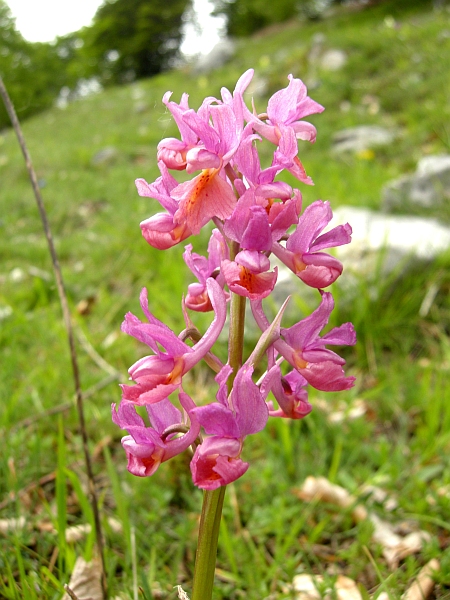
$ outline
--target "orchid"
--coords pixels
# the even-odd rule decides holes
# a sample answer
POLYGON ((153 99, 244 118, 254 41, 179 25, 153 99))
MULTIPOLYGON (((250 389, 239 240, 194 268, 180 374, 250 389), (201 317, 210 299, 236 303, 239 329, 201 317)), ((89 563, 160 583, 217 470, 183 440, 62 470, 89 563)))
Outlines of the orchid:
POLYGON ((185 263, 198 280, 198 283, 193 283, 188 286, 188 292, 185 302, 187 308, 200 312, 205 312, 213 309, 206 286, 207 279, 216 275, 215 280, 223 287, 225 283, 224 277, 220 270, 221 262, 229 257, 229 249, 224 237, 216 228, 212 233, 208 246, 208 258, 192 252, 192 244, 187 245, 183 256, 185 263))
MULTIPOLYGON (((333 329, 322 337, 319 336, 320 331, 324 328, 334 307, 334 302, 331 293, 321 291, 322 300, 320 306, 309 316, 290 328, 281 330, 283 339, 274 342, 274 348, 315 388, 324 391, 338 391, 351 388, 354 384, 355 377, 346 377, 342 368, 346 361, 332 351, 324 347, 328 345, 354 345, 356 341, 356 335, 352 323, 346 323, 333 329)), ((252 303, 252 309, 255 319, 263 331, 270 325, 263 311, 261 301, 252 303)))
POLYGON ((161 175, 153 184, 149 184, 143 179, 139 179, 135 181, 139 196, 156 198, 167 211, 166 213, 159 213, 148 219, 141 222, 140 226, 144 237, 149 244, 158 249, 165 250, 179 243, 191 235, 192 233, 186 224, 178 225, 174 219, 174 215, 177 209, 177 204, 170 194, 173 189, 178 185, 177 181, 170 175, 164 162, 160 161, 158 165, 160 169, 161 175))
POLYGON ((193 409, 193 413, 203 427, 206 433, 211 435, 196 450, 191 466, 194 482, 198 487, 211 490, 223 485, 230 483, 242 475, 248 469, 248 463, 243 462, 240 458, 244 438, 248 435, 259 432, 265 427, 268 417, 268 409, 266 405, 264 396, 260 389, 251 379, 253 369, 252 365, 245 365, 237 374, 231 394, 227 397, 226 382, 232 370, 227 364, 216 378, 219 388, 217 396, 218 402, 193 409))
POLYGON ((147 411, 152 427, 147 427, 143 419, 137 414, 133 403, 127 402, 121 402, 116 413, 116 405, 112 403, 112 419, 120 428, 128 430, 129 434, 122 438, 122 445, 126 453, 128 461, 128 469, 132 474, 142 477, 153 475, 161 464, 185 450, 194 443, 200 431, 200 425, 191 412, 195 405, 190 397, 185 392, 180 392, 180 402, 191 420, 191 425, 188 429, 184 418, 179 410, 166 398, 158 403, 157 408, 153 405, 146 405, 147 411), (175 437, 177 432, 185 430, 183 437, 175 437))
POLYGON ((335 391, 351 389, 356 379, 344 372, 345 360, 327 346, 351 346, 357 341, 352 323, 346 323, 321 335, 335 306, 332 294, 324 291, 343 273, 343 264, 325 250, 350 243, 352 230, 348 223, 326 230, 333 216, 329 202, 318 200, 304 207, 301 191, 281 180, 286 170, 302 184, 313 185, 299 158, 299 141, 315 142, 317 129, 303 118, 323 111, 323 107, 308 96, 305 83, 289 74, 287 87, 273 94, 264 113, 248 108, 244 97, 254 74, 251 68, 240 77, 233 92, 222 87, 220 98, 206 97, 197 111, 190 107, 186 93, 178 105, 167 91, 162 100, 178 126, 180 138, 164 138, 158 145, 157 155, 160 176, 152 183, 137 178, 136 184, 139 195, 155 199, 165 210, 140 222, 142 233, 149 245, 164 251, 213 226, 206 255, 195 253, 193 243, 186 244, 183 259, 196 281, 189 284, 181 305, 186 326, 179 336, 149 311, 147 289, 142 290, 140 300, 146 322, 127 312, 121 330, 147 346, 151 350, 128 369, 132 384, 122 384, 122 403, 113 406, 112 421, 129 433, 121 439, 131 473, 141 477, 153 476, 163 462, 192 448, 190 467, 193 484, 205 491, 194 580, 192 600, 211 600, 220 516, 225 487, 243 476, 251 466, 245 458, 245 439, 263 430, 270 418, 301 420, 311 412, 314 402, 308 399, 308 390, 335 391), (291 326, 281 327, 288 297, 271 324, 265 313, 262 301, 271 296, 277 284, 278 268, 273 263, 274 255, 296 275, 296 283, 318 289, 320 304, 311 314, 291 326), (201 360, 216 373, 217 392, 207 404, 198 404, 185 392, 185 377, 201 360), (252 315, 261 333, 248 357, 244 355, 245 320, 252 315), (213 312, 212 321, 203 336, 188 312, 213 312), (228 321, 228 360, 224 365, 213 347, 221 339, 228 321), (260 149, 265 144, 272 149, 271 159, 261 165, 260 149), (250 301, 252 313, 247 315, 246 302, 250 301), (145 409, 149 424, 140 416, 145 409), (264 375, 257 379, 262 366, 264 375))
POLYGON ((215 317, 207 332, 198 343, 191 347, 177 337, 172 331, 149 312, 148 307, 147 291, 144 287, 141 293, 141 307, 149 322, 143 324, 133 313, 128 313, 122 326, 122 331, 131 335, 151 348, 155 354, 139 359, 129 370, 130 378, 135 381, 136 385, 122 385, 123 399, 139 405, 144 405, 158 402, 167 397, 181 386, 183 375, 187 372, 208 353, 215 342, 223 327, 226 316, 226 302, 224 292, 211 277, 206 283, 207 290, 215 313, 215 317), (160 351, 159 343, 165 348, 166 352, 160 351))
POLYGON ((349 224, 337 226, 330 231, 319 236, 319 234, 331 220, 332 212, 328 202, 317 201, 308 206, 300 218, 296 230, 288 239, 285 248, 280 244, 274 244, 272 252, 303 281, 309 286, 321 289, 327 287, 341 275, 343 268, 341 262, 328 254, 319 252, 323 249, 348 244, 351 240, 352 231, 349 224))

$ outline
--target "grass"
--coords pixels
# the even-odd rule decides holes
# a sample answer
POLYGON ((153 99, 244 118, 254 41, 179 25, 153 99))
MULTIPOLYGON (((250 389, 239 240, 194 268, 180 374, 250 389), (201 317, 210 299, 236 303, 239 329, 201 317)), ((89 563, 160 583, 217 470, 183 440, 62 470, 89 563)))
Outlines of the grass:
MULTIPOLYGON (((150 309, 176 331, 183 327, 179 301, 189 281, 178 249, 160 254, 144 244, 137 223, 156 211, 154 201, 137 196, 133 183, 136 177, 156 178, 155 147, 160 138, 177 133, 160 100, 168 88, 177 100, 188 90, 192 107, 197 107, 205 95, 217 95, 222 84, 232 89, 241 72, 254 65, 268 95, 284 84, 290 71, 310 83, 310 95, 327 109, 312 119, 319 129, 316 145, 301 147, 302 160, 317 185, 303 190, 305 205, 318 198, 330 199, 333 206, 348 204, 379 208, 382 186, 393 177, 413 170, 420 155, 448 152, 450 111, 448 76, 450 13, 447 7, 433 10, 431 3, 387 3, 362 11, 340 10, 320 23, 293 22, 240 43, 234 61, 212 74, 198 75, 186 68, 95 95, 61 109, 55 109, 24 122, 24 131, 36 166, 65 277, 76 330, 126 380, 127 369, 145 350, 118 330, 126 310, 139 314, 138 295, 143 284, 150 290, 150 309), (374 122, 400 131, 396 143, 365 155, 336 156, 331 153, 332 136, 339 128, 374 122), (308 57, 315 34, 324 33, 324 49, 341 48, 348 54, 347 64, 337 73, 310 68, 308 57), (111 161, 96 166, 91 159, 106 146, 116 149, 111 161), (368 96, 379 110, 370 113, 368 96)), ((247 474, 227 492, 220 540, 216 597, 226 599, 292 598, 288 585, 297 572, 314 572, 332 579, 341 572, 355 579, 371 597, 385 590, 398 599, 424 563, 436 556, 442 563, 435 598, 450 598, 449 513, 450 347, 449 256, 404 275, 363 281, 351 304, 338 288, 334 325, 352 319, 360 342, 346 354, 350 370, 359 377, 357 387, 347 394, 313 394, 314 412, 301 423, 272 421, 264 432, 246 441, 245 458, 252 464, 247 474), (390 521, 417 524, 432 536, 422 551, 402 561, 398 570, 390 570, 366 522, 354 523, 350 512, 318 502, 301 502, 297 492, 308 475, 323 475, 357 495, 365 484, 379 485, 398 503, 392 512, 383 503, 375 506, 378 515, 390 521), (330 415, 362 399, 368 410, 358 418, 334 422, 330 415), (419 313, 427 290, 436 285, 435 300, 425 317, 419 313)), ((65 543, 64 531, 73 524, 92 523, 82 463, 81 443, 74 408, 53 415, 48 411, 73 400, 67 345, 45 242, 20 154, 10 130, 0 134, 0 260, 0 346, 2 351, 0 423, 4 446, 0 458, 1 519, 25 516, 26 526, 0 534, 0 597, 59 599, 77 555, 92 556, 93 536, 65 543)), ((110 404, 121 399, 116 381, 101 388, 86 402, 87 422, 107 540, 108 579, 112 596, 132 597, 134 563, 145 598, 175 598, 175 585, 190 586, 201 493, 192 487, 185 456, 167 463, 152 478, 141 480, 127 473, 118 430, 110 421, 110 404), (121 523, 122 533, 111 526, 111 516, 121 523), (130 540, 135 531, 137 559, 130 540)), ((106 379, 107 374, 80 343, 82 384, 85 391, 106 379)), ((188 382, 189 391, 207 401, 213 379, 197 368, 188 382)), ((206 236, 193 243, 205 247, 206 236)), ((257 98, 257 107, 263 107, 266 98, 257 98)))

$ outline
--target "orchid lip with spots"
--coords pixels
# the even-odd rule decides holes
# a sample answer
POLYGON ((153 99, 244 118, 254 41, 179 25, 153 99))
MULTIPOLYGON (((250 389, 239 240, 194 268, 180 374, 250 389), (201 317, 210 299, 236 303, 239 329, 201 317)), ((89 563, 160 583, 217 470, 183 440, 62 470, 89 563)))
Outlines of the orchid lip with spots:
POLYGON ((245 460, 244 438, 262 431, 270 418, 304 419, 314 407, 308 400, 308 387, 329 391, 347 390, 355 384, 355 378, 344 371, 345 360, 326 346, 351 346, 357 342, 352 323, 346 323, 321 335, 335 304, 329 288, 343 273, 343 265, 326 250, 351 242, 352 229, 346 222, 323 234, 333 215, 329 201, 316 200, 305 207, 301 192, 281 179, 286 171, 302 185, 314 185, 299 157, 299 143, 315 143, 316 127, 303 119, 325 109, 309 97, 303 81, 289 74, 287 86, 274 93, 260 113, 246 91, 253 77, 252 68, 241 76, 232 92, 223 87, 219 98, 207 97, 196 111, 190 107, 187 93, 178 104, 167 91, 162 100, 179 128, 179 138, 165 138, 158 144, 157 155, 160 177, 150 183, 141 178, 136 180, 138 195, 158 201, 163 210, 140 222, 143 237, 152 247, 165 251, 188 239, 183 258, 194 279, 181 303, 187 328, 178 336, 149 311, 147 290, 141 292, 141 305, 146 322, 128 312, 121 328, 151 350, 128 369, 132 384, 122 385, 122 399, 118 409, 113 404, 113 421, 128 433, 122 440, 130 472, 141 477, 151 476, 167 460, 192 447, 191 474, 195 486, 211 492, 243 476, 251 465, 245 460), (285 305, 271 324, 263 304, 277 286, 278 271, 272 260, 274 255, 296 275, 300 294, 303 285, 317 290, 317 309, 293 326, 280 327, 285 305), (217 391, 207 405, 198 405, 184 390, 185 375, 202 360, 216 372, 217 391), (245 316, 253 318, 262 335, 253 352, 245 357, 243 333, 245 316), (211 233, 206 255, 196 253, 190 240, 206 228, 211 233), (195 325, 190 312, 212 312, 211 325, 203 335, 195 325), (224 327, 228 326, 228 359, 224 364, 214 353, 214 344, 222 343, 224 327), (142 417, 136 407, 146 407, 148 422, 142 417), (268 156, 268 149, 272 158, 263 165, 259 156, 268 156), (247 301, 251 306, 251 314, 244 311, 247 301))

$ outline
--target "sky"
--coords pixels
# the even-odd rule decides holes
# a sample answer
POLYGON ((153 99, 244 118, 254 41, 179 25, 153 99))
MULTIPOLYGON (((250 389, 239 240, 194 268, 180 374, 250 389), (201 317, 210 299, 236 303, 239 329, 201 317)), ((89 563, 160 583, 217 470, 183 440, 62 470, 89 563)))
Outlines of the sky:
MULTIPOLYGON (((90 24, 98 8, 104 2, 101 0, 5 0, 16 20, 16 29, 20 31, 24 38, 32 42, 49 42, 60 36, 70 33, 90 24)), ((222 22, 220 18, 214 18, 209 15, 211 8, 208 0, 194 0, 194 7, 201 30, 200 36, 193 24, 186 24, 186 38, 181 50, 186 54, 207 53, 219 40, 218 30, 222 22)))

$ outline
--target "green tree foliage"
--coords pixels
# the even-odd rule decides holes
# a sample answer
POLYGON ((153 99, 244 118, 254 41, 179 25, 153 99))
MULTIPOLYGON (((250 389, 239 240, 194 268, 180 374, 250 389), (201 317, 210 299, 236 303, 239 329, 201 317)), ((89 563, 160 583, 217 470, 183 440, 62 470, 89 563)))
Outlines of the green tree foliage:
POLYGON ((278 0, 270 2, 266 0, 213 0, 215 8, 213 14, 220 15, 225 15, 227 22, 227 34, 231 36, 236 36, 241 37, 249 35, 258 30, 274 23, 283 22, 299 13, 300 4, 305 4, 305 0, 278 0))
POLYGON ((121 83, 156 74, 168 67, 177 55, 182 39, 182 31, 183 15, 191 3, 191 0, 107 0, 99 9, 95 15, 93 25, 81 32, 85 42, 81 52, 90 64, 90 74, 100 74, 100 79, 103 84, 114 83, 121 83))
MULTIPOLYGON (((8 7, 3 0, 0 0, 0 74, 6 86, 20 119, 24 119, 53 105, 62 87, 74 83, 73 78, 67 68, 67 61, 60 55, 58 45, 43 43, 28 43, 16 29, 14 20, 8 7)), ((10 122, 3 104, 0 102, 0 128, 9 126, 10 122)))
MULTIPOLYGON (((304 16, 310 19, 320 18, 330 5, 346 4, 347 0, 275 0, 271 2, 266 0, 212 0, 214 7, 213 14, 225 16, 227 24, 227 34, 230 36, 245 37, 271 24, 283 22, 298 15, 304 16)), ((380 5, 386 6, 393 15, 399 15, 409 10, 422 6, 426 3, 431 4, 434 0, 359 0, 359 9, 364 10, 374 9, 380 5)))

